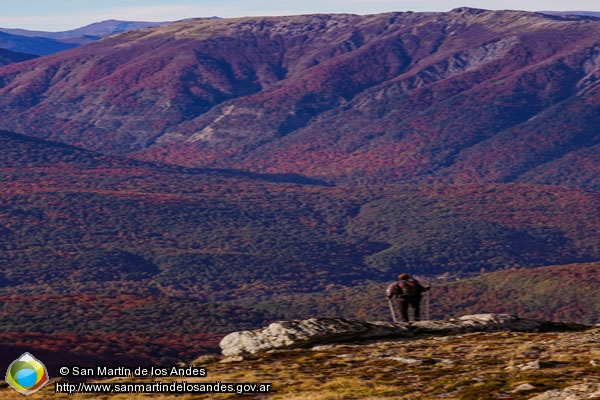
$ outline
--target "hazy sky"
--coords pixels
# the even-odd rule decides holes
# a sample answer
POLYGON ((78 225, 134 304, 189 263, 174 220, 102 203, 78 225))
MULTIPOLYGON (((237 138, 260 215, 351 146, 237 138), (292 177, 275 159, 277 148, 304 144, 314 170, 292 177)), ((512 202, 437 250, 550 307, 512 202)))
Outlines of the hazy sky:
POLYGON ((250 1, 232 0, 208 0, 204 1, 184 0, 18 0, 3 2, 0 18, 0 28, 21 28, 35 30, 58 31, 71 29, 107 19, 143 21, 168 21, 194 17, 207 17, 211 16, 230 17, 268 15, 288 15, 314 13, 347 13, 366 14, 390 11, 444 11, 463 6, 488 9, 514 9, 534 11, 547 10, 573 10, 600 11, 600 1, 596 0, 408 0, 297 0, 293 1, 275 0, 254 0, 250 1))

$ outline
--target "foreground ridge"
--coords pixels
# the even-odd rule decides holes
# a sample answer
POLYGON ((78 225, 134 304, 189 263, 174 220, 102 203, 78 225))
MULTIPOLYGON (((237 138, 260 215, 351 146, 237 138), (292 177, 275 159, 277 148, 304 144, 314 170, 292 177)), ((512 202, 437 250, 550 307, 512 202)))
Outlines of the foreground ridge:
POLYGON ((267 351, 299 348, 328 343, 343 342, 356 342, 365 340, 385 338, 406 338, 424 335, 438 335, 473 332, 510 331, 529 332, 541 332, 567 330, 584 330, 592 327, 580 324, 545 321, 522 318, 509 314, 476 314, 440 321, 429 320, 406 323, 371 322, 338 318, 313 318, 305 320, 278 321, 258 330, 233 332, 225 336, 219 344, 224 356, 243 356, 267 351))

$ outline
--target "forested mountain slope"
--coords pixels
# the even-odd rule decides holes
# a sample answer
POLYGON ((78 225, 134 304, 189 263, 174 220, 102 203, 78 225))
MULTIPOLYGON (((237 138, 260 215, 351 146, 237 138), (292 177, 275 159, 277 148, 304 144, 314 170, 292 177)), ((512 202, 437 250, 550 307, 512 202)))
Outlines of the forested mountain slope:
POLYGON ((78 48, 19 65, 0 68, 0 109, 3 113, 2 128, 106 152, 130 155, 184 165, 242 169, 256 172, 297 173, 340 183, 466 183, 521 182, 598 188, 598 122, 600 97, 598 83, 600 19, 581 16, 559 16, 513 11, 488 11, 463 8, 444 13, 391 13, 372 15, 322 15, 182 21, 164 26, 133 31, 78 48))

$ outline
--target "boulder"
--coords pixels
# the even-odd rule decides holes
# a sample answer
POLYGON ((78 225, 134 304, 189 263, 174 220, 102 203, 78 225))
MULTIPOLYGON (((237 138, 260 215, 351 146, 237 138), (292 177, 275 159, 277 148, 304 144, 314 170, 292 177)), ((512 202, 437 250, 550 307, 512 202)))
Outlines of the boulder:
POLYGON ((278 349, 287 349, 340 341, 351 341, 405 334, 409 333, 408 328, 400 325, 383 323, 383 324, 337 318, 312 318, 305 320, 281 321, 272 323, 266 327, 259 330, 234 332, 224 337, 220 343, 222 354, 227 356, 253 354, 263 351, 278 349))
POLYGON ((265 328, 249 331, 242 331, 230 333, 221 340, 220 345, 223 356, 241 356, 254 354, 267 351, 308 347, 321 344, 343 342, 356 342, 373 339, 412 337, 420 335, 427 335, 461 333, 483 331, 511 330, 518 331, 536 331, 582 329, 588 328, 582 325, 558 323, 525 319, 509 314, 477 314, 441 321, 423 321, 408 323, 371 322, 338 318, 313 318, 305 320, 281 321, 272 323, 265 328))

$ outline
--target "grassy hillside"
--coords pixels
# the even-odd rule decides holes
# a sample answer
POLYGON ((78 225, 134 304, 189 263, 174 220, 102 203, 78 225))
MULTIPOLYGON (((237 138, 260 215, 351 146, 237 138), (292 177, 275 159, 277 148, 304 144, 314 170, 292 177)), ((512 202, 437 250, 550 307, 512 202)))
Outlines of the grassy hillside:
MULTIPOLYGON (((221 358, 203 357, 194 361, 195 366, 206 368, 209 376, 201 378, 117 378, 106 381, 115 384, 163 382, 169 384, 174 381, 198 384, 233 383, 235 389, 239 383, 270 383, 270 394, 187 394, 193 398, 212 399, 248 399, 252 398, 298 400, 304 399, 327 400, 342 398, 352 400, 367 399, 383 399, 432 400, 442 398, 454 400, 507 399, 524 400, 548 391, 588 383, 591 390, 597 382, 599 352, 597 344, 600 333, 598 329, 581 332, 521 333, 513 332, 478 333, 393 341, 380 341, 359 345, 354 344, 319 346, 315 348, 280 352, 252 358, 239 362, 220 362, 221 358)), ((30 396, 34 399, 67 399, 74 395, 54 393, 54 380, 39 392, 30 396)), ((78 394, 77 397, 88 398, 134 399, 147 398, 148 394, 78 394)), ((7 387, 0 387, 0 395, 7 399, 19 399, 23 396, 7 387)), ((161 399, 181 398, 181 394, 164 393, 150 396, 161 399)))

